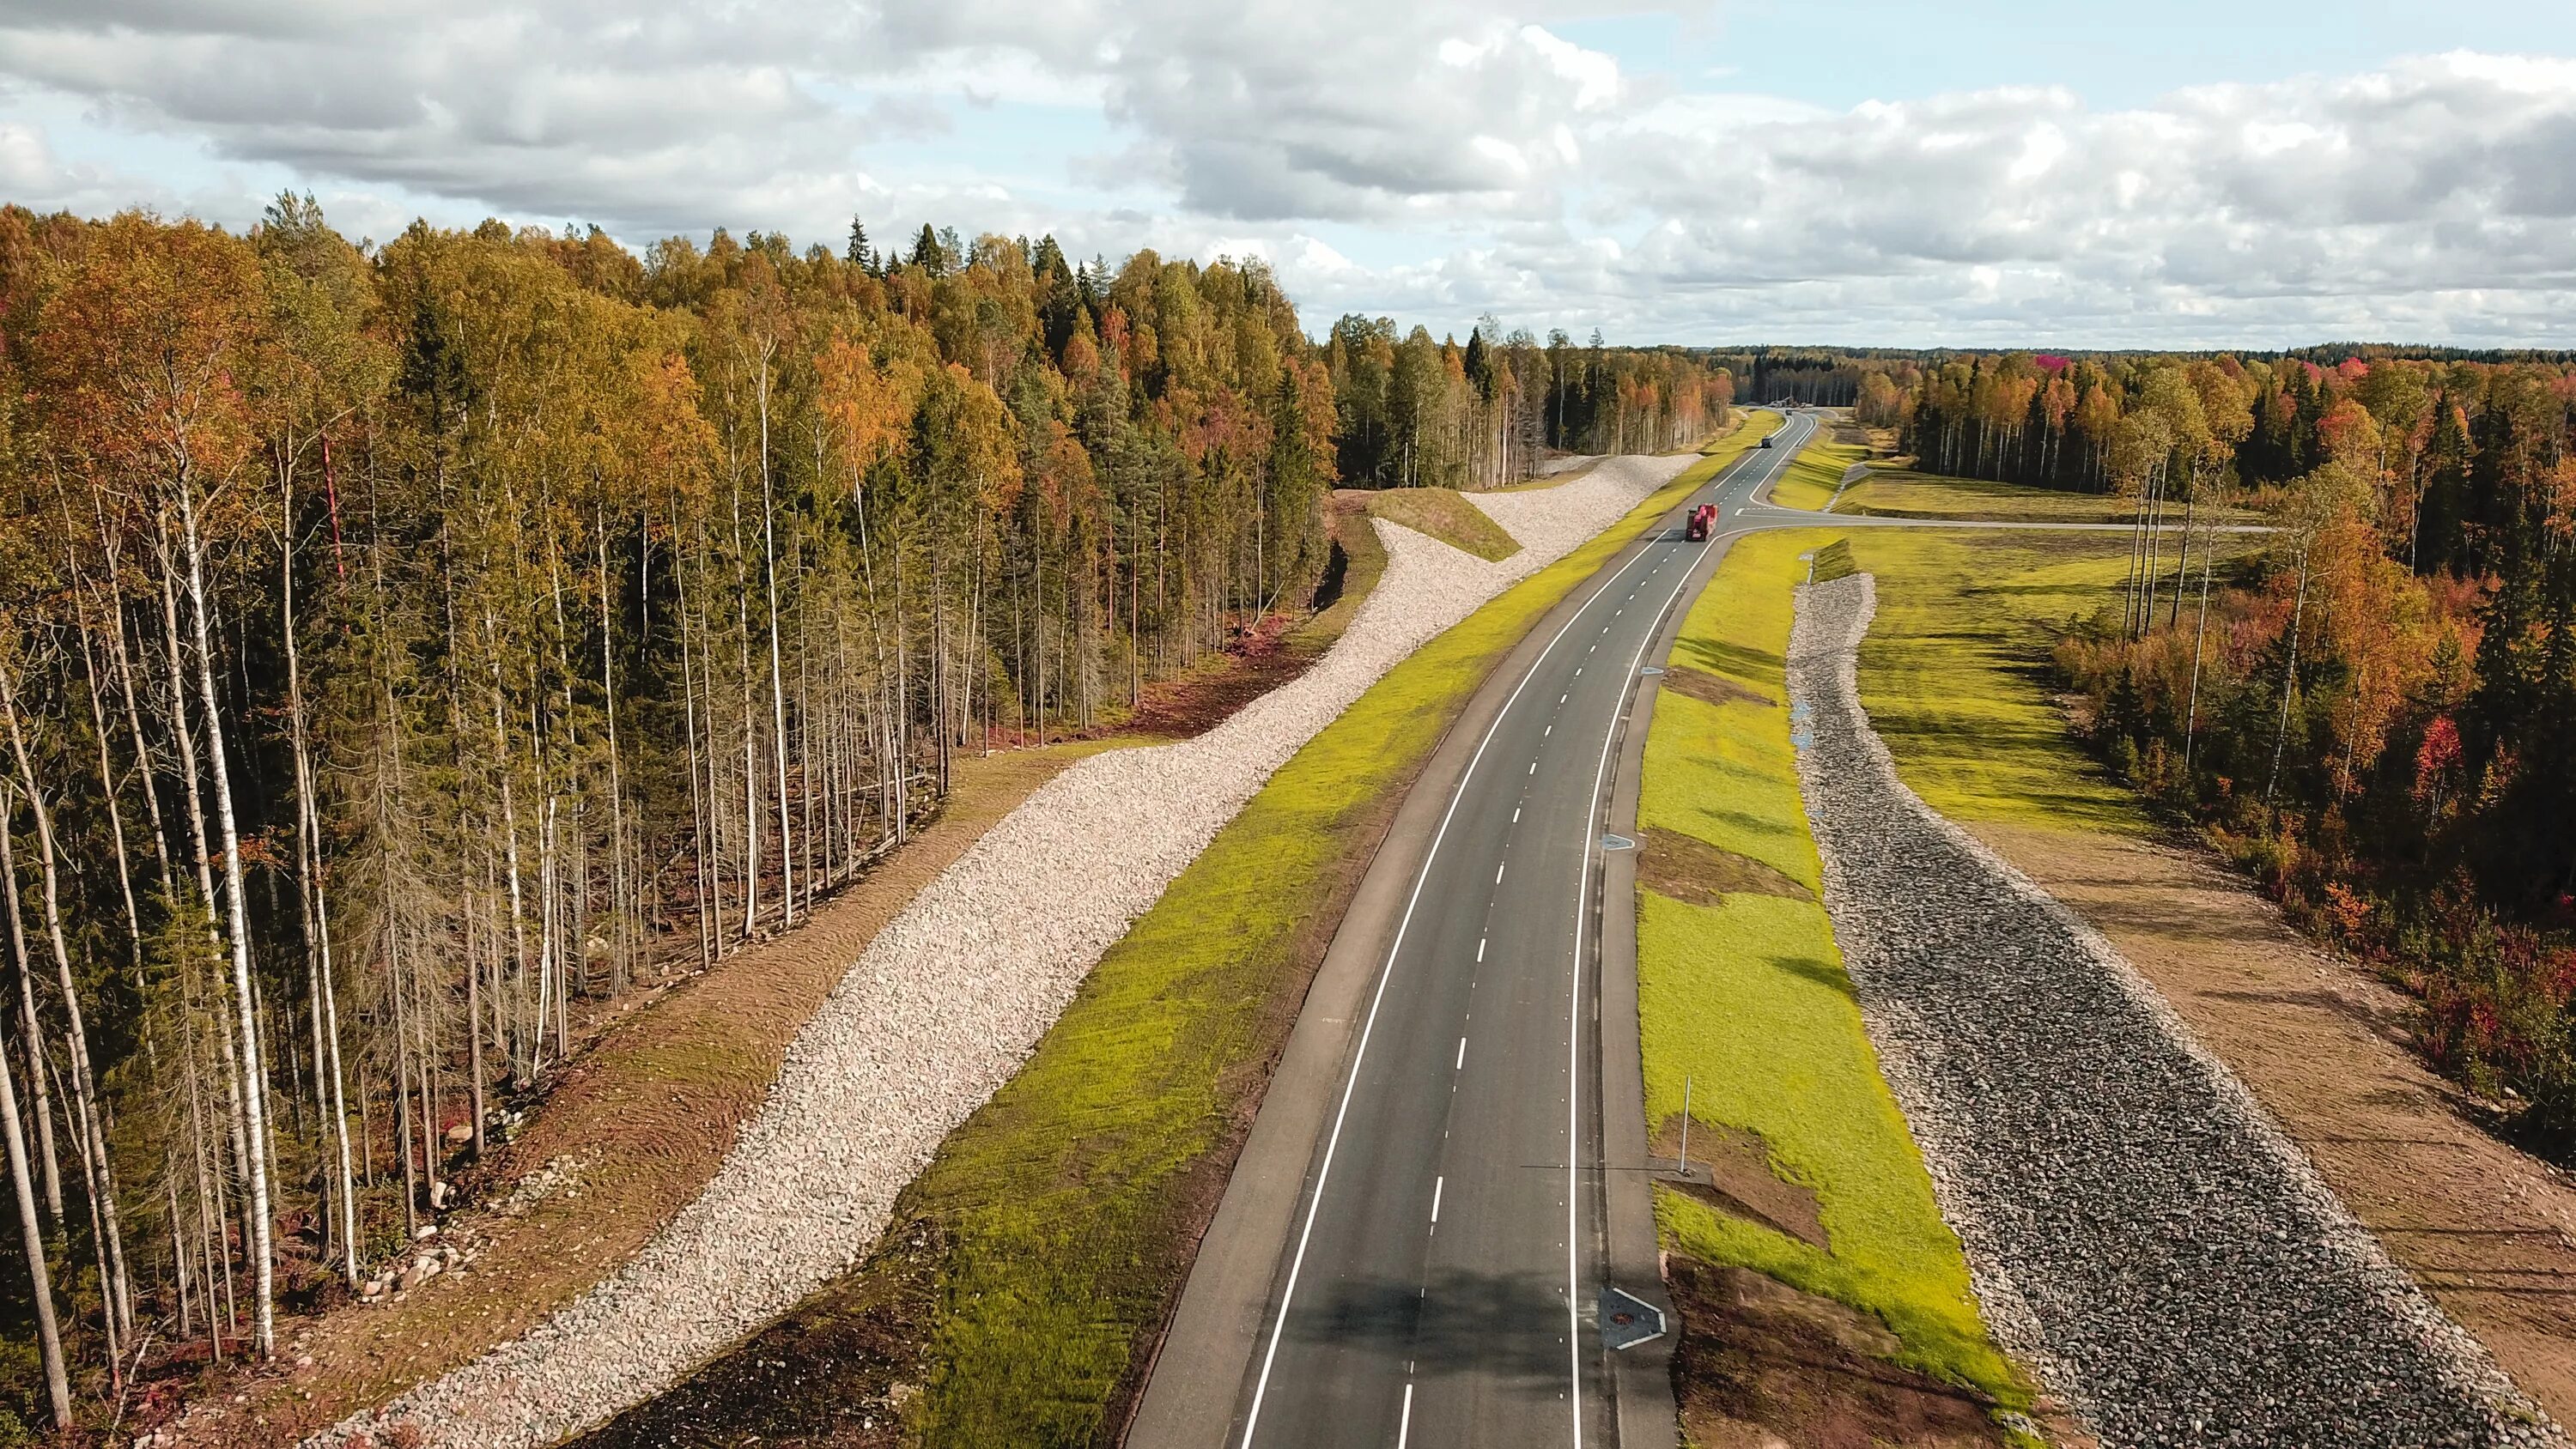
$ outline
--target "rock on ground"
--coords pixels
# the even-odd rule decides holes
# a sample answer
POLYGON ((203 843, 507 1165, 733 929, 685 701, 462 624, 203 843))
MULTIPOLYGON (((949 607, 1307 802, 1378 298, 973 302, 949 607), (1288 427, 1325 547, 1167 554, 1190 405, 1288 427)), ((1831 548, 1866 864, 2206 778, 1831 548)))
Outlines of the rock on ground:
POLYGON ((1875 608, 1868 574, 1801 589, 1788 663, 1802 786, 1824 865, 1827 906, 1889 1081, 1909 1117, 1996 1331, 2113 1446, 2260 1445, 2377 1449, 2565 1443, 2483 1352, 2393 1265, 2256 1102, 2104 938, 1906 788, 1858 701, 1855 650, 1875 608))
POLYGON ((1575 482, 1528 494, 1474 496, 1524 547, 1497 564, 1379 521, 1389 565, 1344 636, 1313 668, 1194 740, 1099 755, 1072 765, 1002 820, 877 936, 790 1048, 772 1092, 706 1190, 622 1269, 527 1336, 308 1442, 332 1446, 406 1426, 422 1449, 523 1449, 557 1442, 649 1397, 855 1263, 879 1236, 898 1191, 927 1165, 940 1142, 1010 1077, 1098 960, 1276 769, 1391 667, 1508 586, 1590 539, 1696 458, 1614 458, 1575 482))

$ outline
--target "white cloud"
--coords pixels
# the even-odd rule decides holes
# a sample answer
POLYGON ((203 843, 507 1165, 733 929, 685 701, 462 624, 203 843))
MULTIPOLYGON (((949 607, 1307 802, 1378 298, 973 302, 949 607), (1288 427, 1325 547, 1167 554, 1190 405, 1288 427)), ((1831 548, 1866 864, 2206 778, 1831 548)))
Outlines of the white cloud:
POLYGON ((1477 1, 1256 0, 1221 8, 1186 0, 950 0, 938 5, 771 0, 653 12, 591 0, 458 0, 438 8, 280 0, 26 0, 0 26, 0 183, 9 198, 96 213, 133 202, 245 221, 276 184, 311 185, 350 228, 387 236, 405 215, 597 221, 632 242, 723 225, 835 242, 854 207, 890 236, 929 219, 970 231, 1056 231, 1077 251, 1270 256, 1319 329, 1344 306, 1458 324, 1482 312, 1629 337, 2108 343, 2298 341, 2339 334, 2563 343, 2576 287, 2576 60, 2463 54, 2408 59, 2360 74, 2187 88, 2135 109, 2095 110, 2063 87, 1996 88, 1834 109, 1745 89, 1760 69, 1680 83, 1571 41, 1543 13, 1502 19, 1477 1), (1338 227, 1380 238, 1352 261, 1338 227))

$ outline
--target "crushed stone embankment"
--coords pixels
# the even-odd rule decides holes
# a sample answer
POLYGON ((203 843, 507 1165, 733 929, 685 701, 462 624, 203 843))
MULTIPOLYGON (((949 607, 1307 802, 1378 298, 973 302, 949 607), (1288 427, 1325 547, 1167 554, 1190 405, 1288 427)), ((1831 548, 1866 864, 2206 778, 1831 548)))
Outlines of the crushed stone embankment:
POLYGON ((370 1434, 436 1449, 532 1449, 592 1426, 656 1392, 855 1262, 878 1237, 897 1192, 929 1161, 941 1141, 1012 1074, 1102 955, 1278 767, 1396 663, 1506 587, 1574 549, 1696 460, 1689 456, 1614 459, 1558 489, 1474 498, 1523 548, 1495 564, 1381 522, 1389 565, 1349 630, 1313 668, 1194 740, 1095 756, 1064 771, 1002 820, 873 940, 790 1049, 770 1095, 708 1187, 624 1267, 535 1332, 309 1442, 336 1447, 370 1434))
POLYGON ((1855 650, 1875 608, 1869 575, 1801 589, 1788 663, 1803 791, 1824 864, 1827 906, 1889 1081, 1909 1117, 1997 1332, 2112 1445, 2246 1444, 2361 1449, 2565 1443, 2483 1352, 2397 1269, 2249 1094, 2102 936, 1906 788, 1858 700, 1855 650))

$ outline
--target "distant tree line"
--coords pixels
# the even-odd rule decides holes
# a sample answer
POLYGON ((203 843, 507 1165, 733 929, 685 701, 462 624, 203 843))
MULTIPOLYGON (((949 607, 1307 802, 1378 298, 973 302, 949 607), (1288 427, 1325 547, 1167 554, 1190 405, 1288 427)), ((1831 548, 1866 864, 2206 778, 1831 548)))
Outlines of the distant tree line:
POLYGON ((1613 453, 1661 451, 1683 446, 1726 424, 1735 394, 1732 376, 1678 351, 1611 349, 1597 332, 1581 347, 1562 331, 1552 332, 1543 346, 1527 329, 1506 333, 1491 316, 1480 320, 1462 347, 1452 338, 1437 342, 1420 325, 1401 335, 1393 320, 1349 315, 1334 324, 1323 350, 1335 393, 1337 464, 1343 480, 1360 487, 1488 487, 1526 477, 1546 452, 1613 453))

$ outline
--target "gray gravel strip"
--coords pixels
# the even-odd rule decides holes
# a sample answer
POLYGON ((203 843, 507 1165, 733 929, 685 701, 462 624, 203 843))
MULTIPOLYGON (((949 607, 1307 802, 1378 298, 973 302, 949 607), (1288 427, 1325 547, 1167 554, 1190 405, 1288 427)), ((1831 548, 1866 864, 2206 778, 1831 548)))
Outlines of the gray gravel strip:
POLYGON ((897 1192, 926 1166, 941 1141, 1013 1074, 1103 954, 1274 771, 1397 662, 1510 585, 1599 532, 1696 458, 1614 458, 1581 478, 1539 493, 1477 499, 1524 547, 1496 564, 1380 521, 1389 564, 1344 636, 1317 665, 1192 741, 1095 755, 1066 769, 1007 815, 879 933, 790 1047, 770 1094, 706 1189, 622 1269, 524 1338, 307 1442, 337 1449, 366 1434, 427 1449, 529 1449, 561 1440, 651 1396, 847 1268, 877 1240, 897 1192))
POLYGON ((1907 1113, 1996 1331, 2112 1446, 2247 1445, 2364 1449, 2566 1443, 2484 1352, 2397 1269, 2241 1084, 2196 1042, 2152 987, 2098 933, 1906 788, 1859 702, 1854 651, 1875 609, 1871 577, 1858 575, 1801 590, 1788 662, 1803 792, 1823 861, 1827 906, 1890 1084, 1907 1113))

